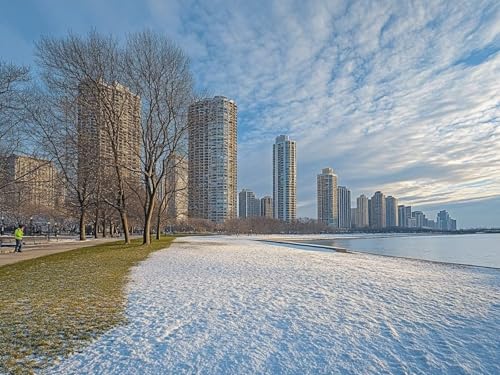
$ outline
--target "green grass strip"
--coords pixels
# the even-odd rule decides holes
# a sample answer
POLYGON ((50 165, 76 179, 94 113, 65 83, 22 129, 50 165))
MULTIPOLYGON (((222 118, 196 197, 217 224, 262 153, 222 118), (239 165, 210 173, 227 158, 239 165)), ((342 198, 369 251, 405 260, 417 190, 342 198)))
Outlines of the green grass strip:
POLYGON ((152 252, 169 246, 174 237, 165 237, 147 246, 142 246, 139 239, 126 246, 122 242, 110 243, 84 248, 28 260, 0 267, 0 373, 32 373, 51 365, 58 358, 66 356, 82 348, 92 340, 116 325, 125 323, 124 311, 126 299, 124 286, 127 282, 131 267, 143 260, 152 252))

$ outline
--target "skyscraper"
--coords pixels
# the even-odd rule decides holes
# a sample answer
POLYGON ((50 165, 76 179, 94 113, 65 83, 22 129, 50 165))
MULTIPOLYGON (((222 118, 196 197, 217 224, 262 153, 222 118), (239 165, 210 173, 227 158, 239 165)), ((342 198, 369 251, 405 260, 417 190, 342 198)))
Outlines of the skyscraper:
POLYGON ((0 182, 0 185, 5 185, 0 202, 3 209, 10 207, 16 208, 17 214, 23 213, 23 211, 30 212, 30 215, 44 209, 51 209, 63 203, 64 197, 63 189, 61 185, 57 180, 58 174, 52 161, 26 156, 13 155, 5 159, 5 174, 0 182))
POLYGON ((454 231, 457 229, 456 220, 452 219, 449 214, 446 210, 441 210, 437 215, 436 225, 437 229, 448 231, 454 231))
POLYGON ((362 194, 357 198, 357 202, 356 215, 357 215, 356 222, 357 227, 361 228, 370 226, 369 225, 369 202, 368 198, 364 195, 362 194))
POLYGON ((273 217, 273 204, 272 197, 268 196, 264 196, 266 197, 261 198, 260 202, 261 206, 261 216, 271 218, 273 217))
POLYGON ((343 186, 338 186, 337 190, 338 210, 338 228, 351 228, 351 194, 350 190, 343 186))
POLYGON ((297 205, 296 194, 296 142, 291 140, 285 135, 281 135, 276 138, 276 142, 273 146, 273 210, 274 218, 289 222, 296 220, 296 209, 297 205))
POLYGON ((189 217, 207 219, 220 223, 228 219, 236 218, 237 208, 237 106, 234 101, 222 96, 215 96, 214 98, 198 101, 190 106, 188 114, 189 136, 188 201, 188 211, 189 217))
POLYGON ((317 176, 317 202, 318 222, 322 223, 329 226, 338 227, 339 219, 338 202, 337 193, 338 195, 337 182, 337 177, 332 168, 322 168, 322 173, 317 176))
POLYGON ((386 203, 384 194, 379 191, 377 191, 373 196, 371 200, 373 220, 371 225, 375 228, 386 228, 386 203))
POLYGON ((357 208, 355 207, 351 207, 351 226, 352 228, 356 228, 358 227, 357 220, 357 208))
POLYGON ((97 178, 108 179, 116 174, 116 167, 118 166, 122 177, 129 179, 129 184, 133 178, 139 184, 141 138, 140 109, 140 97, 134 94, 126 87, 116 82, 109 84, 102 81, 97 84, 82 81, 79 87, 78 106, 78 172, 79 178, 86 178, 90 174, 97 174, 97 178))
POLYGON ((398 202, 398 200, 392 196, 388 196, 386 199, 386 226, 390 228, 393 227, 397 227, 399 224, 398 202))
POLYGON ((405 206, 405 210, 404 215, 405 219, 406 227, 410 227, 409 222, 409 221, 412 217, 412 207, 410 206, 405 206))
POLYGON ((416 219, 415 220, 416 229, 417 228, 423 228, 424 226, 425 215, 424 214, 422 211, 416 211, 412 212, 412 218, 416 219))
POLYGON ((398 205, 398 226, 401 227, 407 227, 407 222, 405 206, 403 205, 398 205))
POLYGON ((188 164, 186 159, 179 155, 172 155, 166 162, 166 167, 168 172, 165 176, 164 187, 158 192, 162 197, 164 193, 165 195, 163 200, 166 207, 167 218, 173 220, 183 220, 187 218, 188 210, 188 194, 187 190, 188 180, 188 164))
POLYGON ((260 201, 251 190, 243 189, 239 194, 239 217, 244 218, 260 216, 260 201))

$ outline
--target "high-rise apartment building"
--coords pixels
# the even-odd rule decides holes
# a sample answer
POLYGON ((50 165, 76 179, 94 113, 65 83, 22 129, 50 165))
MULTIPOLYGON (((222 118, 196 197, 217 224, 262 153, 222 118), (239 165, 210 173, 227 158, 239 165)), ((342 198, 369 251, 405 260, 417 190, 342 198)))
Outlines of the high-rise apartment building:
POLYGON ((351 228, 351 194, 350 190, 343 186, 338 186, 337 190, 338 212, 338 228, 351 228))
POLYGON ((15 209, 19 215, 25 211, 31 215, 40 213, 46 209, 52 209, 63 204, 65 194, 61 184, 58 180, 57 172, 52 162, 47 160, 31 157, 13 155, 5 159, 5 174, 0 182, 5 187, 2 192, 2 197, 5 201, 1 202, 4 209, 7 208, 15 209))
POLYGON ((405 210, 404 214, 406 222, 406 226, 409 227, 411 226, 408 224, 410 219, 412 218, 412 207, 410 206, 405 206, 405 210))
POLYGON ((188 119, 189 131, 188 206, 189 217, 208 219, 215 222, 221 223, 228 219, 236 218, 237 214, 237 106, 234 101, 222 96, 216 96, 212 98, 199 101, 189 106, 188 119))
POLYGON ((116 166, 120 169, 122 177, 133 179, 139 184, 140 176, 141 126, 140 121, 140 97, 134 94, 126 87, 118 83, 109 84, 102 82, 97 84, 84 81, 79 85, 78 108, 78 173, 80 179, 86 179, 90 175, 103 179, 108 179, 116 175, 116 166))
POLYGON ((370 226, 369 225, 369 199, 363 194, 357 198, 356 219, 356 224, 358 228, 362 228, 370 226))
POLYGON ((401 227, 407 227, 407 219, 405 213, 405 206, 403 205, 398 205, 398 226, 401 227))
POLYGON ((371 226, 375 228, 386 228, 386 203, 384 194, 379 191, 377 191, 371 199, 372 221, 371 226))
POLYGON ((442 210, 437 214, 436 227, 436 228, 440 230, 451 231, 456 231, 457 227, 456 220, 452 219, 449 214, 446 210, 442 210))
POLYGON ((338 190, 338 179, 332 168, 323 168, 321 174, 317 175, 317 204, 318 222, 329 226, 338 227, 339 221, 338 196, 337 198, 338 190))
POLYGON ((261 215, 260 201, 251 190, 243 189, 239 194, 239 217, 241 218, 256 217, 261 215))
POLYGON ((388 196, 386 199, 386 226, 390 228, 392 227, 396 227, 400 224, 399 223, 398 200, 392 196, 388 196))
POLYGON ((273 149, 273 212, 274 218, 285 221, 290 222, 296 219, 297 202, 296 193, 296 142, 292 140, 286 135, 279 135, 276 139, 273 149))
POLYGON ((416 219, 415 220, 416 229, 417 228, 422 228, 424 227, 425 217, 424 213, 421 211, 416 211, 412 212, 412 218, 416 219))
POLYGON ((268 196, 264 196, 266 197, 261 198, 260 202, 261 206, 261 216, 271 218, 273 218, 273 206, 272 197, 268 196))
POLYGON ((357 208, 355 207, 351 207, 351 228, 356 228, 358 227, 357 222, 357 208))
POLYGON ((188 164, 186 158, 176 154, 170 156, 166 161, 166 170, 167 172, 164 178, 164 184, 162 184, 159 194, 163 197, 163 201, 165 205, 167 219, 181 221, 187 219, 188 209, 188 164))

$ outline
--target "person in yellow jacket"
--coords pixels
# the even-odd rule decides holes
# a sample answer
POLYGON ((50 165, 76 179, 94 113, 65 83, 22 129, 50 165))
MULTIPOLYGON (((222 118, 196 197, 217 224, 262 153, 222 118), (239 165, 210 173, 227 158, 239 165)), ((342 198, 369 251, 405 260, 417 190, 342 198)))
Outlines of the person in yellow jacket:
POLYGON ((22 252, 21 250, 22 246, 22 242, 24 234, 24 230, 25 226, 20 224, 18 228, 15 230, 14 234, 16 243, 15 248, 15 252, 22 252))

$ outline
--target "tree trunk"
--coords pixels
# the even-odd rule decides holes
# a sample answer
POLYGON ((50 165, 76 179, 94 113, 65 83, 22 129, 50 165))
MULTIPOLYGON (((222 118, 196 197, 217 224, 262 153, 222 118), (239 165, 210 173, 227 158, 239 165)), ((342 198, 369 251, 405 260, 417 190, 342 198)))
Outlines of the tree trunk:
MULTIPOLYGON (((102 237, 104 238, 108 237, 106 235, 106 220, 107 222, 106 213, 104 209, 102 215, 103 215, 102 220, 102 224, 103 230, 102 237)), ((111 231, 110 234, 111 236, 111 231)))
POLYGON ((151 224, 154 208, 154 199, 150 199, 148 203, 148 204, 145 217, 145 221, 143 237, 143 244, 145 244, 149 245, 151 242, 151 224))
POLYGON ((159 240, 160 238, 161 220, 161 209, 159 209, 158 212, 156 224, 156 240, 159 240))
POLYGON ((85 217, 85 209, 81 208, 80 211, 79 225, 80 229, 80 240, 82 241, 86 240, 86 236, 85 217))
POLYGON ((130 238, 128 224, 128 219, 127 215, 125 211, 121 211, 120 214, 121 222, 122 224, 125 241, 125 244, 130 244, 130 238))

